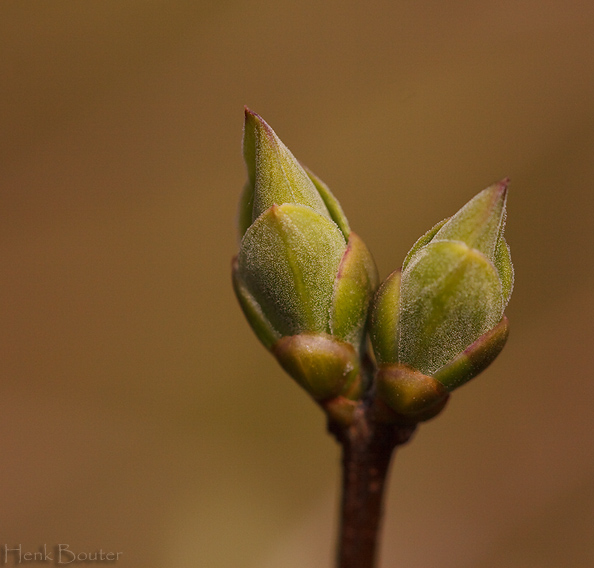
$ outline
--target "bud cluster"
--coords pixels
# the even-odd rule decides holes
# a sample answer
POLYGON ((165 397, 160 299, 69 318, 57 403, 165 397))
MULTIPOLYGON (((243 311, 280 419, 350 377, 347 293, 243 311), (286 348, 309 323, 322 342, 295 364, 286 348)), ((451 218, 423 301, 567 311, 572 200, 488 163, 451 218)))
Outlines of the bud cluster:
POLYGON ((327 186, 309 170, 301 165, 262 118, 246 108, 243 148, 248 175, 239 207, 240 249, 233 263, 233 285, 246 318, 261 341, 285 369, 337 422, 348 423, 358 400, 374 395, 378 413, 385 421, 415 423, 432 417, 443 408, 451 391, 477 375, 496 357, 506 342, 508 326, 503 312, 513 289, 513 270, 508 247, 503 237, 507 188, 506 180, 485 189, 453 216, 439 223, 417 241, 405 259, 402 268, 392 273, 380 286, 376 266, 364 242, 351 229, 342 208, 327 186), (365 372, 369 332, 377 366, 375 377, 365 372))

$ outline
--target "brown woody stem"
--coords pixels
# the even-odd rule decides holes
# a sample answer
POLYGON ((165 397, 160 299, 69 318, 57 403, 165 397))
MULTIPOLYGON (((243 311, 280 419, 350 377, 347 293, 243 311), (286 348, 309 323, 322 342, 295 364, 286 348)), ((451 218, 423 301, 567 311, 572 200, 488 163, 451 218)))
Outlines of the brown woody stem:
POLYGON ((347 428, 330 423, 329 429, 342 446, 342 473, 343 477, 340 525, 337 560, 337 568, 375 568, 376 560, 383 504, 383 499, 390 462, 395 447, 408 441, 414 431, 414 427, 402 427, 377 423, 373 418, 373 414, 365 402, 361 402, 355 412, 353 423, 347 428))

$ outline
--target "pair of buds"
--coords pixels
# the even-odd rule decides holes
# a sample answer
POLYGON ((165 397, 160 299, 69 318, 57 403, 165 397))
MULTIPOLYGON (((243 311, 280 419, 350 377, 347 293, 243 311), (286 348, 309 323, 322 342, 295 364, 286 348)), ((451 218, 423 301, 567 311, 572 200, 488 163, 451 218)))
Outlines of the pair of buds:
POLYGON ((246 108, 243 147, 248 176, 239 210, 240 251, 233 263, 233 284, 243 311, 260 341, 273 353, 286 371, 336 420, 349 423, 349 413, 360 400, 372 392, 382 421, 414 423, 432 418, 444 407, 450 392, 478 374, 498 355, 507 340, 507 319, 503 314, 512 292, 513 269, 508 248, 503 237, 507 184, 505 180, 482 191, 452 217, 440 222, 416 242, 404 260, 402 268, 390 274, 380 286, 374 259, 362 240, 351 230, 340 204, 321 180, 300 164, 261 117, 246 108), (378 368, 374 376, 368 376, 364 368, 369 334, 378 368))

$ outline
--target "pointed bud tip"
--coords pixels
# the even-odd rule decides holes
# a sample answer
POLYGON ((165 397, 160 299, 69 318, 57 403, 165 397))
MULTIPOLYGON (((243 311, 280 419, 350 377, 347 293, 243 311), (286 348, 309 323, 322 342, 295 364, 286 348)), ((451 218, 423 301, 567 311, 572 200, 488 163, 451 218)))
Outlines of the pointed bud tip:
POLYGON ((506 177, 494 185, 498 194, 503 198, 505 198, 507 194, 509 183, 510 185, 510 178, 506 177))
POLYGON ((259 116, 246 105, 244 105, 244 113, 246 118, 248 117, 259 116))
POLYGON ((507 198, 506 197, 510 181, 507 177, 491 185, 485 189, 482 193, 487 193, 491 195, 494 202, 507 198))
POLYGON ((508 177, 507 177, 494 184, 489 188, 492 198, 492 207, 496 208, 502 205, 503 209, 505 210, 507 199, 508 188, 510 181, 508 177))
POLYGON ((261 116, 257 113, 253 111, 248 107, 244 105, 245 124, 249 124, 258 125, 265 129, 269 133, 273 134, 273 130, 261 116))
POLYGON ((244 106, 244 124, 246 128, 250 124, 253 128, 257 122, 263 122, 263 120, 258 114, 254 112, 246 106, 244 106))

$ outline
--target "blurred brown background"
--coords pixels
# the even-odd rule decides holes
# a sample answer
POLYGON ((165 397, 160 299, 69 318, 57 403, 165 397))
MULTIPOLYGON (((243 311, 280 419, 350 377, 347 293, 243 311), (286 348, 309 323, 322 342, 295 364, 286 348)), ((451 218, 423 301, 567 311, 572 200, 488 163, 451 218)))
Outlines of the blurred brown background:
POLYGON ((0 553, 21 543, 23 552, 61 543, 76 551, 121 551, 120 567, 328 568, 333 553, 338 475, 338 449, 326 433, 322 414, 284 374, 249 331, 230 287, 230 259, 237 247, 234 223, 236 204, 245 176, 240 147, 244 103, 263 115, 293 152, 329 184, 341 201, 353 227, 373 250, 383 278, 399 264, 416 238, 492 182, 511 176, 507 235, 516 268, 516 287, 508 311, 513 331, 503 356, 480 378, 456 393, 444 415, 420 428, 415 440, 397 454, 388 498, 381 568, 578 568, 594 566, 594 397, 593 362, 594 8, 580 1, 424 2, 376 0, 368 2, 65 1, 3 1, 0 7, 0 318, 0 553))

